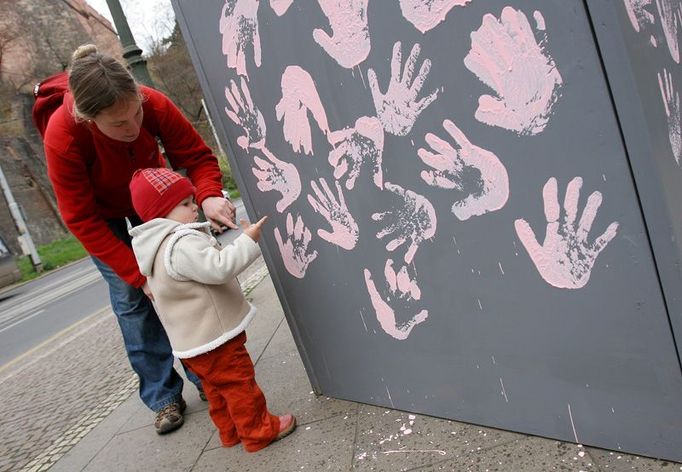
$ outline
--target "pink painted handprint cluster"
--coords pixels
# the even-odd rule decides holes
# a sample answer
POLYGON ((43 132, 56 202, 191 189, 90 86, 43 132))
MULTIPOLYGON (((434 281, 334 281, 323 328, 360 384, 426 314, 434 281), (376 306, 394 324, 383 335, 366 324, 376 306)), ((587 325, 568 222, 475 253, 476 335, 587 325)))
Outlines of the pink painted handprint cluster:
MULTIPOLYGON (((494 91, 495 95, 484 95, 479 98, 479 104, 475 114, 476 119, 491 126, 497 126, 514 131, 520 135, 535 135, 543 131, 547 125, 558 97, 563 80, 553 60, 537 42, 528 20, 524 13, 511 7, 504 7, 500 19, 491 14, 486 14, 479 29, 471 34, 471 49, 463 62, 480 80, 494 91)), ((545 29, 544 18, 537 11, 535 16, 540 30, 545 29)))
POLYGON ((321 131, 328 135, 330 132, 325 109, 321 101, 314 82, 309 73, 299 66, 288 66, 283 73, 281 80, 282 97, 275 109, 277 121, 283 120, 283 131, 285 140, 291 144, 294 151, 298 153, 302 147, 305 154, 313 154, 310 124, 308 120, 308 112, 311 113, 321 131))
POLYGON ((286 215, 286 230, 285 239, 283 239, 278 228, 274 228, 274 236, 281 254, 284 265, 287 271, 293 276, 300 279, 304 278, 308 267, 316 258, 318 254, 316 250, 310 251, 309 247, 312 237, 310 230, 306 227, 301 216, 298 214, 295 224, 291 212, 286 215))
POLYGON ((655 22, 655 17, 648 9, 654 0, 623 0, 630 21, 635 31, 639 32, 647 26, 655 22))
POLYGON ((431 202, 423 196, 410 190, 406 190, 399 185, 386 182, 384 188, 397 196, 400 200, 397 206, 390 210, 372 215, 372 220, 383 222, 384 228, 377 233, 377 238, 381 239, 388 236, 390 240, 386 245, 387 251, 393 251, 407 242, 409 245, 404 257, 405 264, 410 264, 413 260, 417 250, 423 241, 435 236, 437 225, 437 219, 435 210, 431 202))
POLYGON ((472 144, 456 125, 451 120, 446 120, 442 123, 445 129, 455 141, 455 147, 433 134, 427 134, 425 138, 433 152, 422 148, 418 150, 418 155, 432 170, 422 171, 421 177, 427 184, 441 188, 454 190, 457 197, 452 207, 452 211, 458 219, 463 220, 502 208, 506 204, 509 193, 509 183, 506 169, 495 154, 472 144))
POLYGON ((222 10, 219 27, 222 38, 222 52, 227 58, 227 68, 235 69, 238 75, 248 76, 246 65, 246 51, 248 47, 253 47, 253 59, 258 68, 261 64, 261 48, 257 14, 260 0, 226 0, 222 10))
POLYGON ((368 0, 317 0, 333 31, 331 36, 325 30, 317 28, 313 32, 313 38, 322 48, 344 68, 352 68, 364 61, 369 54, 371 48, 367 12, 368 0))
POLYGON ((354 188, 355 181, 358 177, 363 164, 367 164, 371 169, 374 183, 377 187, 382 188, 383 182, 382 158, 384 143, 384 131, 378 119, 374 117, 362 117, 356 120, 354 128, 347 128, 330 133, 329 140, 333 148, 329 154, 328 161, 334 169, 334 179, 346 178, 345 186, 349 190, 354 188))
POLYGON ((280 160, 265 147, 259 147, 263 157, 255 156, 254 160, 256 167, 252 168, 252 172, 258 178, 257 187, 261 192, 277 191, 282 196, 276 204, 277 211, 281 213, 297 199, 301 192, 301 182, 297 168, 292 164, 280 160))
POLYGON ((464 6, 472 0, 400 0, 400 6, 403 16, 418 29, 421 33, 425 33, 444 21, 450 10, 456 6, 464 6))
POLYGON ((414 306, 421 298, 421 292, 417 284, 416 278, 411 277, 408 272, 408 268, 404 265, 397 273, 393 268, 393 260, 388 259, 384 268, 385 286, 385 291, 382 286, 383 297, 375 284, 371 273, 367 268, 363 270, 367 290, 379 324, 383 331, 397 340, 403 340, 407 339, 414 327, 426 320, 428 316, 428 311, 423 309, 403 322, 398 321, 398 314, 411 310, 415 310, 414 306))
POLYGON ((682 138, 681 115, 679 92, 674 89, 672 73, 671 75, 665 68, 662 75, 659 72, 658 79, 667 120, 669 140, 674 157, 678 165, 681 165, 682 153, 682 138))
POLYGON ((349 250, 353 249, 357 243, 359 236, 359 228, 354 218, 348 209, 341 187, 337 180, 335 183, 338 195, 338 200, 332 191, 324 178, 319 178, 319 186, 313 181, 311 185, 314 195, 309 194, 307 197, 310 204, 314 210, 325 218, 331 227, 331 232, 323 229, 318 229, 317 234, 323 239, 344 249, 349 250))
POLYGON ((676 63, 680 64, 679 32, 682 27, 682 3, 678 0, 656 0, 657 9, 661 20, 661 24, 669 51, 671 56, 676 63))
POLYGON ((557 180, 553 177, 548 180, 543 189, 544 208, 547 225, 543 244, 539 243, 534 232, 526 220, 518 218, 515 222, 516 232, 531 258, 542 278, 549 284, 559 288, 576 289, 584 287, 588 282, 597 257, 617 234, 618 222, 611 223, 605 231, 592 242, 587 239, 602 202, 602 194, 597 191, 593 192, 588 199, 579 221, 577 223, 579 197, 583 179, 576 177, 568 184, 564 201, 563 219, 558 200, 557 180))
POLYGON ((419 100, 416 99, 428 75, 431 65, 430 59, 425 59, 415 79, 414 76, 417 60, 421 49, 418 43, 414 45, 401 74, 401 42, 395 42, 391 64, 391 76, 388 89, 384 95, 380 90, 374 69, 368 69, 368 79, 376 111, 379 118, 386 132, 399 136, 405 136, 410 132, 419 115, 437 98, 438 92, 436 91, 419 100))
POLYGON ((262 114, 254 104, 248 87, 243 77, 240 77, 240 82, 241 88, 238 88, 234 80, 232 80, 229 87, 225 87, 225 96, 228 104, 225 108, 225 112, 230 119, 237 125, 242 127, 244 134, 237 139, 238 145, 246 150, 250 147, 260 147, 264 146, 266 133, 266 126, 264 118, 262 114))

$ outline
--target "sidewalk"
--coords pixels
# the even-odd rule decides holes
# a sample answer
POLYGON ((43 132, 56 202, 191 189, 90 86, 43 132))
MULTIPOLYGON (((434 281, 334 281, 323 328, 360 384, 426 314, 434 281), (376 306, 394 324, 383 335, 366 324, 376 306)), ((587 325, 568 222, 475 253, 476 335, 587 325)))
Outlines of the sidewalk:
MULTIPOLYGON (((274 414, 291 412, 298 417, 299 427, 292 435, 255 454, 246 453, 240 446, 227 449, 221 447, 207 412, 207 404, 200 400, 194 388, 186 386, 185 395, 188 405, 184 427, 170 434, 158 437, 153 428, 153 414, 145 408, 137 396, 134 377, 110 402, 112 411, 98 411, 86 416, 42 455, 62 456, 49 470, 57 472, 192 471, 340 471, 357 470, 394 471, 590 471, 667 471, 682 470, 682 465, 638 457, 419 415, 314 395, 270 279, 264 270, 261 275, 250 279, 257 283, 248 296, 258 308, 258 314, 248 329, 248 348, 256 365, 257 379, 268 400, 269 407, 274 414)), ((26 470, 45 470, 35 461, 26 470)))

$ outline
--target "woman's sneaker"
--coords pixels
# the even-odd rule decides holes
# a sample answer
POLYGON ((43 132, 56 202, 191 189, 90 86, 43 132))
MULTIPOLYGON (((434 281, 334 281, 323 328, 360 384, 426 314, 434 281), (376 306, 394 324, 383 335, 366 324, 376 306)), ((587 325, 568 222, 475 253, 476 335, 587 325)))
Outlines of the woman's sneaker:
POLYGON ((157 433, 160 434, 164 434, 175 430, 182 426, 184 422, 183 414, 186 408, 186 402, 181 398, 179 402, 172 403, 167 405, 157 412, 154 425, 157 433))

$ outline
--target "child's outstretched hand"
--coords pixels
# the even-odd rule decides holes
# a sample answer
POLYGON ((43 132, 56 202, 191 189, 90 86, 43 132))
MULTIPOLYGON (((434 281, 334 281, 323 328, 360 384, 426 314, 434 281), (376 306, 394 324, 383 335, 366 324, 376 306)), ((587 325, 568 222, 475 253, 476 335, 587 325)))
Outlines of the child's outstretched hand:
POLYGON ((245 220, 240 220, 240 224, 245 234, 246 234, 252 239, 256 242, 258 242, 260 238, 261 234, 261 228, 267 219, 267 216, 265 216, 258 221, 257 223, 251 224, 245 220))

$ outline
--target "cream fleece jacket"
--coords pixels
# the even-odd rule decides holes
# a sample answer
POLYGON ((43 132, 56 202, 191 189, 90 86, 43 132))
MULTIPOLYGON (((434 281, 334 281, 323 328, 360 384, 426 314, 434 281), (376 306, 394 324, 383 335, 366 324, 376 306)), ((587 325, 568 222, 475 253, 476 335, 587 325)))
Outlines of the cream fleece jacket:
POLYGON ((256 312, 255 308, 247 302, 235 277, 259 257, 261 249, 247 234, 242 234, 230 245, 224 247, 209 233, 210 223, 198 223, 182 224, 168 219, 158 218, 130 229, 133 248, 141 273, 146 276, 155 300, 158 315, 167 333, 175 356, 182 358, 194 357, 215 349, 244 331, 256 312))

